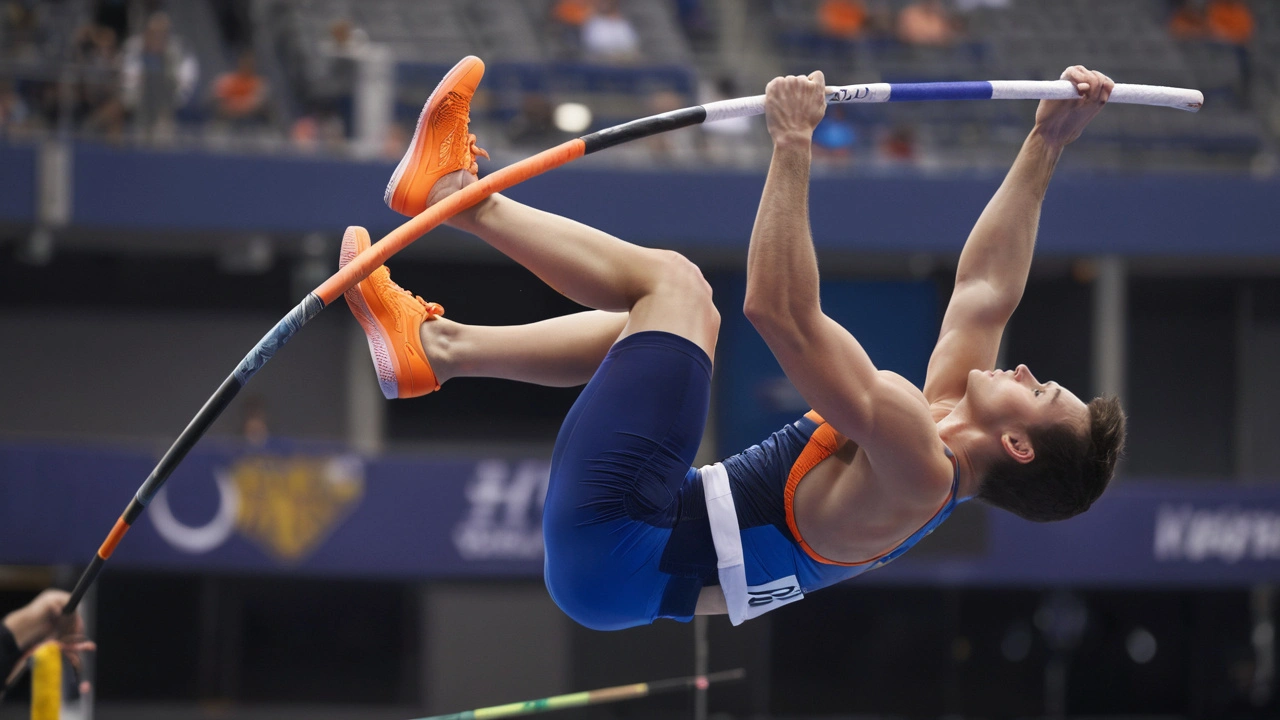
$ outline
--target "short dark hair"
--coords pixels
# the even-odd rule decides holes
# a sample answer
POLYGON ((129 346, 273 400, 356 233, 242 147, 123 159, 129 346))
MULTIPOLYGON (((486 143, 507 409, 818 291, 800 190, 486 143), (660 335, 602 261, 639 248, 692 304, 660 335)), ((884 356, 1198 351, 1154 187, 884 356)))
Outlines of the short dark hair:
POLYGON ((976 496, 980 499, 1031 521, 1046 522, 1066 519, 1086 511, 1106 488, 1113 474, 1124 445, 1126 420, 1118 399, 1114 397, 1099 397, 1088 403, 1089 429, 1084 433, 1067 421, 1028 429, 1028 436, 1036 457, 1028 463, 1021 463, 1011 458, 1002 459, 987 471, 976 496))

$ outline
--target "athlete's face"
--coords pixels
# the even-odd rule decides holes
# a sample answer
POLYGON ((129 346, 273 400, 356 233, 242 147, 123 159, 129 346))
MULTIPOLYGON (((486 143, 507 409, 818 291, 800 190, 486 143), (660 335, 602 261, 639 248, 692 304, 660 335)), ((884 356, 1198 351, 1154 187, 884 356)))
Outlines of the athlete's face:
POLYGON ((1087 405, 1070 391, 1053 381, 1040 382, 1024 364, 1012 370, 970 370, 966 395, 977 419, 994 430, 1021 430, 1026 428, 1068 422, 1082 430, 1087 428, 1089 420, 1087 405))

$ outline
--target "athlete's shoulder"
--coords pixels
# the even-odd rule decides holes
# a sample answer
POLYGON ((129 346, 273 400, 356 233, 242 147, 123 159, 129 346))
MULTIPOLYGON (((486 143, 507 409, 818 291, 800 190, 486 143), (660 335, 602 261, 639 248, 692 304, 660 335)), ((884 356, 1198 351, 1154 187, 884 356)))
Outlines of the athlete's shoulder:
POLYGON ((905 393, 913 399, 918 400, 922 408, 927 411, 929 408, 929 404, 922 390, 905 377, 895 372, 887 370, 878 370, 877 373, 881 380, 901 389, 905 393))

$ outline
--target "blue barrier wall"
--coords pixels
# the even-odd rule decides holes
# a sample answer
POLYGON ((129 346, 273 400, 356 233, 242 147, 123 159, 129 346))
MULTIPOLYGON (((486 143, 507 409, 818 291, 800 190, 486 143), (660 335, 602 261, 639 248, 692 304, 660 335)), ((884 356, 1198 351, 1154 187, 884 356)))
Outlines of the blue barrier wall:
MULTIPOLYGON (((266 450, 207 442, 191 454, 122 543, 109 564, 113 567, 400 578, 489 577, 536 577, 542 571, 540 521, 548 469, 546 460, 444 459, 424 457, 361 458, 324 448, 278 445, 266 450)), ((1127 481, 1110 490, 1090 512, 1066 522, 1039 526, 973 502, 963 505, 951 520, 904 558, 854 582, 1001 585, 1087 584, 1130 587, 1233 586, 1280 581, 1280 484, 1261 486, 1127 481)), ((86 563, 157 458, 137 450, 0 443, 0 563, 86 563)))
POLYGON ((35 146, 19 145, 7 145, 0 143, 0 221, 29 222, 35 217, 36 151, 35 146))
MULTIPOLYGON (((403 219, 382 206, 381 195, 394 164, 313 158, 248 156, 128 151, 81 144, 74 149, 74 224, 122 228, 269 231, 338 231, 353 223, 384 234, 403 219)), ((1039 252, 1053 254, 1086 254, 1258 256, 1280 253, 1276 211, 1280 181, 1226 176, 1103 176, 1062 174, 1053 182, 1042 219, 1039 252)), ((641 242, 685 248, 745 249, 763 182, 763 173, 636 171, 565 168, 516 186, 508 194, 527 203, 641 242)), ((814 178, 811 191, 812 223, 816 242, 821 248, 881 252, 958 252, 979 213, 1000 182, 1000 177, 859 176, 814 178)), ((16 189, 27 192, 26 180, 14 179, 16 189)))
POLYGON ((218 154, 135 151, 84 144, 75 147, 75 168, 73 177, 74 225, 162 230, 324 231, 339 232, 352 223, 391 230, 403 218, 382 204, 382 192, 395 165, 308 157, 271 158, 218 154))

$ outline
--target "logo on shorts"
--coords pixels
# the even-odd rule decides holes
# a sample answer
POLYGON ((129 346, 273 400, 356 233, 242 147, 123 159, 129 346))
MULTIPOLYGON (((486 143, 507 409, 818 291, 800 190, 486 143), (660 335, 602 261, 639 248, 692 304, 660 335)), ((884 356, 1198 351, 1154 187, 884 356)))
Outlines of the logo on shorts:
POLYGON ((500 460, 488 460, 477 463, 473 476, 466 486, 465 494, 470 507, 468 514, 454 529, 453 540, 458 553, 466 560, 538 560, 543 554, 541 519, 549 478, 549 463, 542 461, 526 461, 515 464, 500 460))
POLYGON ((802 599, 804 594, 796 577, 792 575, 768 583, 747 587, 747 610, 745 619, 750 619, 756 617, 783 605, 802 599))
POLYGON ((785 602, 796 598, 802 594, 799 588, 793 585, 786 586, 766 591, 748 591, 750 597, 748 603, 751 607, 756 607, 770 604, 774 602, 785 602))

